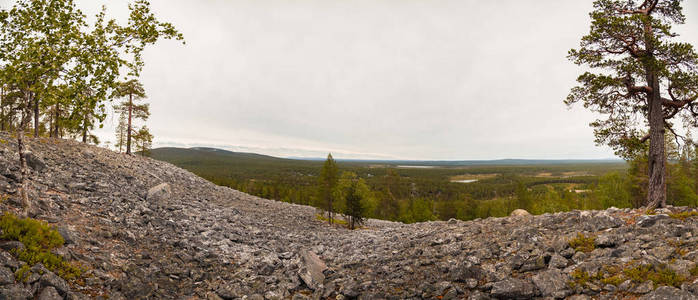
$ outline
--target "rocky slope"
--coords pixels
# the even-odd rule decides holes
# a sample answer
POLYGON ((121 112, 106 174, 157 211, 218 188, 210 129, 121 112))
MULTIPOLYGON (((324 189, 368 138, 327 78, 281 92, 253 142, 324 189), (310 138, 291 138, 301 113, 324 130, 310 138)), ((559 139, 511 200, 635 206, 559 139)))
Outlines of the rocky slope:
MULTIPOLYGON (((314 208, 266 200, 212 184, 186 171, 166 163, 140 157, 128 156, 71 141, 41 139, 30 141, 34 208, 31 215, 57 226, 67 242, 57 253, 88 267, 83 285, 71 285, 49 272, 26 283, 15 282, 12 275, 21 263, 0 250, 0 298, 76 299, 103 296, 112 299, 171 298, 180 299, 421 299, 525 299, 534 298, 611 299, 627 297, 641 297, 647 299, 693 299, 698 297, 698 282, 694 282, 698 257, 698 217, 693 217, 686 208, 670 208, 649 216, 635 210, 578 211, 538 216, 524 216, 468 221, 429 222, 408 225, 371 219, 363 229, 353 231, 328 225, 316 220, 314 208), (576 239, 579 243, 574 250, 569 242, 576 239)), ((3 210, 18 211, 16 178, 18 174, 14 144, 8 135, 0 135, 0 189, 11 197, 1 205, 3 210)), ((9 249, 5 241, 0 248, 9 249)))

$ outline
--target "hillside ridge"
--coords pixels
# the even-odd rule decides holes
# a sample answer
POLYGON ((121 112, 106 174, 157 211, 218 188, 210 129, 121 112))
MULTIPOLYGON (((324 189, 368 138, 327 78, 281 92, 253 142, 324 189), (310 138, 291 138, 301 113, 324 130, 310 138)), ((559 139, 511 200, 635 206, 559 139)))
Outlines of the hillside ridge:
MULTIPOLYGON (((38 297, 50 290, 55 299, 77 299, 104 296, 114 299, 355 299, 490 299, 569 298, 580 299, 636 296, 645 299, 695 299, 698 294, 696 262, 698 258, 698 220, 689 208, 671 207, 646 216, 641 210, 613 209, 602 211, 576 211, 546 215, 480 219, 466 222, 456 220, 408 224, 369 219, 364 229, 352 231, 317 221, 315 208, 258 198, 226 187, 217 186, 171 164, 137 156, 129 156, 71 140, 29 139, 33 204, 32 216, 57 226, 67 244, 56 251, 68 260, 78 262, 87 268, 84 284, 66 288, 65 282, 35 279, 24 282, 0 279, 0 296, 38 297), (570 241, 580 241, 584 247, 570 247, 570 241)), ((8 134, 0 133, 0 188, 11 197, 0 205, 4 210, 18 212, 17 189, 18 171, 14 141, 8 134)), ((15 272, 20 264, 3 249, 0 275, 15 272)))

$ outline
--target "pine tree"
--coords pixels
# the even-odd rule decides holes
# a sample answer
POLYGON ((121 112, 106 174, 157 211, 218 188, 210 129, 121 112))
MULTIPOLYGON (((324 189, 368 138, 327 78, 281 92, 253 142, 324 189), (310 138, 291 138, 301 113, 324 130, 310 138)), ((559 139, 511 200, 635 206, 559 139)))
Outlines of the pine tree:
POLYGON ((688 127, 698 127, 698 113, 694 108, 698 101, 698 57, 692 45, 675 41, 677 34, 672 32, 672 25, 685 23, 680 0, 595 0, 594 10, 590 15, 592 20, 590 33, 581 39, 580 48, 571 50, 568 57, 577 64, 589 67, 593 72, 586 72, 578 77, 579 86, 573 89, 565 102, 569 105, 580 102, 586 107, 607 117, 591 123, 594 128, 597 143, 609 145, 622 157, 630 160, 648 148, 648 171, 649 175, 646 204, 649 209, 666 206, 666 157, 664 136, 666 131, 676 132, 676 124, 671 121, 676 118, 682 118, 688 127))
POLYGON ((373 200, 374 198, 370 189, 364 180, 360 178, 353 172, 344 172, 343 171, 338 183, 337 190, 335 194, 337 199, 340 200, 335 206, 346 218, 349 222, 350 229, 355 229, 357 225, 361 225, 368 214, 371 207, 374 206, 373 200))
POLYGON ((136 151, 141 153, 142 156, 149 156, 152 145, 153 135, 150 133, 148 128, 145 125, 139 129, 133 136, 134 143, 136 151))
POLYGON ((124 148, 126 144, 126 131, 128 130, 127 125, 127 112, 122 110, 118 110, 115 106, 115 111, 118 115, 119 120, 116 128, 116 141, 114 146, 117 148, 119 153, 122 153, 124 148))
POLYGON ((117 111, 127 114, 126 145, 126 154, 131 154, 131 146, 132 136, 135 132, 133 128, 133 119, 139 119, 145 121, 150 115, 149 108, 149 104, 138 104, 134 102, 146 98, 146 95, 142 84, 135 79, 133 79, 128 81, 120 83, 115 95, 118 98, 124 98, 128 99, 120 103, 117 107, 117 111))
POLYGON ((328 154, 327 158, 322 167, 319 179, 319 196, 322 207, 328 212, 328 223, 333 224, 333 215, 334 211, 333 204, 335 196, 335 192, 338 182, 338 167, 331 154, 328 154))

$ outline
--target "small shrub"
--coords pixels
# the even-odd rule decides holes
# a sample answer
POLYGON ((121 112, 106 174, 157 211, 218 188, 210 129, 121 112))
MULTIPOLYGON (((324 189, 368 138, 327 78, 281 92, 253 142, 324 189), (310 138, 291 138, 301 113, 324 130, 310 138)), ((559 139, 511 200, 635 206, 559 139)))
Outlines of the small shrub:
POLYGON ((30 268, 29 265, 25 264, 15 272, 15 277, 18 282, 26 282, 30 276, 31 274, 30 268))
POLYGON ((616 286, 620 285, 620 284, 626 280, 624 276, 621 274, 616 274, 602 279, 601 282, 605 284, 610 284, 616 286))
MULTIPOLYGON (((3 230, 0 239, 21 241, 24 245, 25 249, 15 249, 11 252, 16 255, 19 260, 26 262, 28 266, 32 266, 38 263, 42 263, 46 268, 57 274, 67 280, 77 279, 82 273, 82 268, 64 261, 62 257, 51 253, 51 250, 61 247, 65 241, 59 233, 45 222, 29 218, 21 219, 10 213, 5 213, 0 219, 0 228, 3 230)), ((24 278, 30 276, 30 271, 19 269, 22 271, 17 274, 18 278, 24 278)))
POLYGON ((570 247, 574 249, 579 252, 579 251, 584 252, 592 252, 595 248, 595 237, 592 235, 587 236, 581 233, 578 233, 576 238, 571 239, 569 242, 570 247))
POLYGON ((668 215, 672 218, 682 220, 680 221, 685 221, 687 218, 692 217, 698 216, 698 211, 688 211, 686 212, 682 212, 674 214, 672 214, 668 215))
POLYGON ((607 265, 602 268, 603 275, 601 281, 604 284, 610 284, 616 286, 627 280, 623 275, 621 266, 611 265, 607 265))
POLYGON ((587 272, 580 269, 575 269, 570 275, 573 280, 568 283, 571 288, 582 287, 586 286, 587 283, 593 280, 601 280, 603 275, 599 272, 592 276, 587 272))
POLYGON ((653 282, 657 286, 671 286, 678 287, 687 279, 663 265, 659 266, 646 265, 640 265, 624 269, 623 274, 635 282, 643 282, 649 280, 653 282))

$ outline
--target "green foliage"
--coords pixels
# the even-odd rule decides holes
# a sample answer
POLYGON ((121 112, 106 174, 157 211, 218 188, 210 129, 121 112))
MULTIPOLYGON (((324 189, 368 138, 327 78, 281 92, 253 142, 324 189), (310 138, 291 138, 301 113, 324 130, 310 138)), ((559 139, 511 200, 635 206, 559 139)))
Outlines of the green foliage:
POLYGON ((652 281, 656 286, 670 286, 679 287, 687 279, 682 276, 674 272, 665 265, 656 266, 644 264, 625 268, 622 273, 628 278, 636 282, 644 282, 648 280, 652 281))
POLYGON ((28 264, 25 264, 15 271, 15 279, 19 282, 26 282, 30 276, 31 274, 31 269, 28 264))
MULTIPOLYGON (((658 106, 690 114, 687 103, 694 101, 698 84, 698 56, 690 44, 673 41, 678 35, 672 32, 672 24, 683 24, 685 20, 680 1, 674 0, 639 1, 609 0, 596 0, 594 4, 594 10, 590 15, 592 20, 589 34, 581 39, 580 48, 570 50, 569 57, 575 64, 588 66, 593 72, 586 72, 578 77, 579 86, 572 89, 566 101, 568 105, 580 102, 587 108, 606 116, 606 120, 598 120, 590 125, 594 128, 597 143, 606 144, 615 149, 618 155, 630 159, 645 151, 647 147, 642 138, 645 124, 635 120, 649 120, 649 105, 655 99, 661 101, 659 82, 671 83, 667 88, 669 95, 674 91, 680 91, 680 95, 671 95, 671 99, 658 106), (651 77, 652 82, 642 82, 651 77), (667 102, 674 101, 675 105, 667 102)), ((670 117, 683 115, 674 113, 670 117)))
POLYGON ((601 279, 601 282, 604 284, 610 284, 614 286, 617 286, 626 281, 626 278, 621 274, 614 274, 614 275, 601 279))
MULTIPOLYGON (((532 214, 583 209, 603 208, 594 192, 575 193, 573 189, 594 190, 599 183, 599 176, 609 171, 623 171, 627 166, 623 163, 471 166, 442 166, 430 169, 418 169, 396 168, 383 162, 368 162, 342 161, 342 170, 354 174, 365 183, 366 217, 406 222, 456 219, 467 220, 478 218, 506 216, 517 207, 516 188, 522 182, 531 198, 532 214), (450 182, 452 177, 463 174, 496 174, 472 183, 450 182), (548 177, 540 177, 539 173, 550 173, 548 177)), ((324 161, 283 159, 254 154, 201 148, 191 149, 161 148, 152 150, 152 156, 184 168, 217 184, 227 186, 265 198, 325 208, 319 193, 319 177, 324 161)), ((333 193, 336 200, 335 211, 342 212, 344 203, 336 187, 333 193)))
POLYGON ((619 208, 632 208, 631 193, 627 188, 626 178, 617 172, 611 172, 604 175, 599 179, 599 183, 594 191, 601 204, 602 207, 609 207, 613 206, 619 208))
POLYGON ((143 156, 149 156, 152 147, 153 135, 150 133, 148 128, 145 125, 139 129, 132 137, 134 142, 136 151, 140 153, 143 156))
MULTIPOLYGON (((329 219, 321 214, 316 214, 316 219, 320 221, 327 222, 329 221, 329 219)), ((346 226, 349 224, 345 221, 340 219, 335 219, 334 218, 333 223, 346 226)))
POLYGON ((568 242, 571 248, 575 249, 575 251, 579 251, 587 253, 593 251, 595 248, 595 236, 591 235, 586 235, 582 233, 578 233, 576 237, 572 239, 568 242))
POLYGON ((336 189, 338 182, 338 168, 336 163, 331 154, 328 154, 328 156, 322 167, 318 181, 318 195, 319 205, 328 212, 329 221, 330 225, 333 221, 332 215, 336 209, 333 205, 336 197, 336 189))
POLYGON ((585 287, 589 283, 594 280, 600 280, 604 277, 600 271, 592 276, 587 272, 582 270, 581 268, 576 268, 570 275, 573 280, 568 283, 570 287, 574 288, 579 287, 585 287))
MULTIPOLYGON (((0 219, 0 229, 2 229, 2 234, 0 238, 6 240, 14 240, 22 242, 26 248, 23 249, 13 250, 18 259, 25 262, 29 265, 34 265, 41 262, 48 269, 67 280, 72 280, 78 278, 82 273, 81 268, 67 262, 61 257, 52 253, 51 250, 61 247, 64 242, 62 236, 45 222, 29 218, 20 219, 10 213, 5 213, 0 219)), ((23 278, 27 276, 25 270, 17 274, 18 278, 23 278)))
POLYGON ((529 211, 531 210, 532 204, 532 198, 528 190, 528 187, 522 182, 518 182, 517 185, 516 190, 517 208, 523 209, 529 211))
POLYGON ((374 199, 373 194, 363 179, 359 178, 355 173, 349 172, 343 172, 339 180, 335 197, 340 200, 337 206, 342 213, 349 218, 349 228, 353 230, 356 225, 362 224, 365 218, 370 214, 369 212, 375 209, 376 203, 374 199))
POLYGON ((688 218, 698 216, 698 211, 685 211, 687 212, 682 212, 668 215, 672 218, 677 219, 684 221, 688 218))
POLYGON ((2 106, 7 109, 1 117, 0 128, 5 131, 6 126, 24 130, 28 123, 32 107, 39 113, 34 114, 37 130, 45 132, 49 126, 51 135, 57 137, 65 132, 72 137, 82 137, 83 142, 98 140, 89 132, 106 119, 105 103, 117 87, 117 80, 123 69, 127 69, 132 77, 137 77, 143 66, 142 51, 162 38, 182 40, 182 36, 170 23, 160 22, 150 10, 150 4, 144 0, 137 0, 129 6, 130 13, 127 24, 121 26, 117 20, 107 19, 105 7, 96 17, 94 24, 87 24, 87 18, 72 0, 18 0, 9 8, 0 8, 0 81, 3 87, 2 106), (48 126, 39 123, 39 117, 43 114, 47 115, 48 126))

